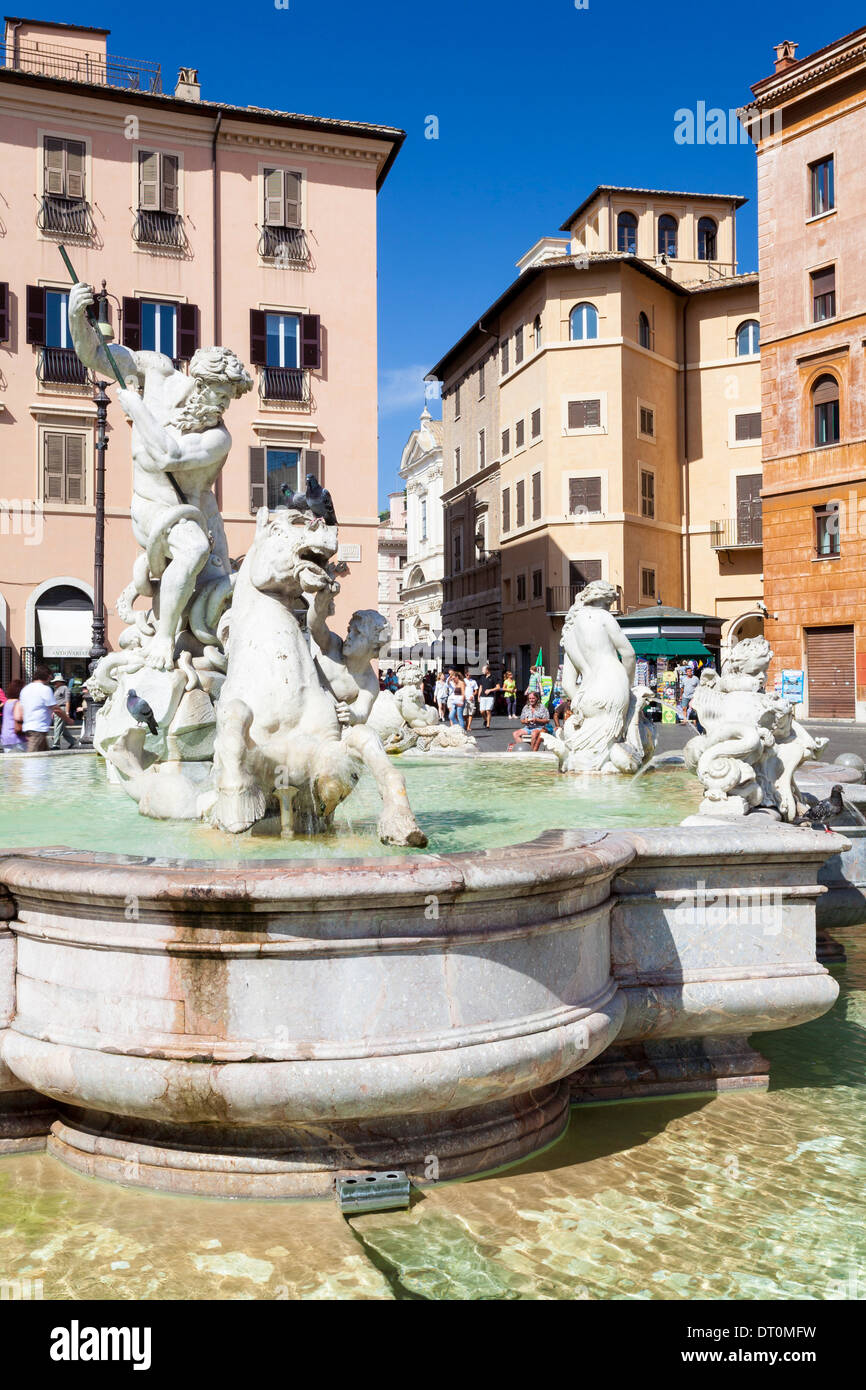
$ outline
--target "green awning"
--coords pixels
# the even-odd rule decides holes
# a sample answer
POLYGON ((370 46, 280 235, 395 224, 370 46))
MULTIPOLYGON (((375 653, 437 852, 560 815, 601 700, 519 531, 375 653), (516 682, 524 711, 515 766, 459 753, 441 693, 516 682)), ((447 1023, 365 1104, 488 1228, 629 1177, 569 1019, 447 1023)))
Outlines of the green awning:
POLYGON ((644 639, 629 637, 637 656, 651 658, 664 657, 668 658, 691 657, 700 657, 709 658, 713 654, 702 643, 693 638, 676 640, 656 637, 644 639))

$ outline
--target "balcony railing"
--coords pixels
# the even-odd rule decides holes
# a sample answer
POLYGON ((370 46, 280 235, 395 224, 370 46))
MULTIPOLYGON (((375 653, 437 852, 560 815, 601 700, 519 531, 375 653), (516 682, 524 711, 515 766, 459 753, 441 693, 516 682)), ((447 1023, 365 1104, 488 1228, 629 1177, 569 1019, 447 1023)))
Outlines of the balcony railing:
POLYGON ((13 40, 8 43, 0 42, 0 65, 20 71, 33 73, 55 79, 119 87, 129 90, 151 93, 162 93, 160 64, 146 60, 130 60, 110 54, 106 55, 54 45, 35 45, 13 40))
POLYGON ((744 521, 733 518, 711 521, 711 545, 714 550, 727 549, 762 547, 762 516, 757 516, 744 521))
POLYGON ((186 249, 187 241, 183 219, 180 213, 175 213, 140 209, 137 213, 133 229, 133 238, 137 243, 158 248, 186 249))
POLYGON ((53 195, 43 195, 37 215, 37 226, 43 232, 67 237, 90 238, 95 235, 95 226, 89 203, 85 200, 74 199, 53 195))
POLYGON ((44 347, 40 351, 37 367, 37 377, 40 382, 67 385, 86 385, 88 381, 88 372, 72 348, 44 347))
POLYGON ((263 401, 310 404, 309 375, 305 369, 267 366, 262 369, 260 381, 260 396, 263 401))
POLYGON ((261 230, 258 249, 259 255, 264 259, 273 260, 276 265, 303 266, 308 264, 310 257, 309 248, 305 232, 300 228, 284 228, 272 226, 263 226, 261 230))
POLYGON ((546 608, 548 616, 564 616, 570 609, 578 593, 586 587, 585 582, 575 584, 552 586, 548 586, 546 592, 547 601, 546 608))

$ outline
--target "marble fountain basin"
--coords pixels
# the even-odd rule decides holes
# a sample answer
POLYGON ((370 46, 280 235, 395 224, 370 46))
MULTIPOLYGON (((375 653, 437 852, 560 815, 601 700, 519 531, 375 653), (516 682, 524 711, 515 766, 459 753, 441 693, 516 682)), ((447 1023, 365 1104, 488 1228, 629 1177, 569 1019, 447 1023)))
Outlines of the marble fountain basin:
POLYGON ((42 1146, 81 1172, 158 1189, 223 1196, 282 1197, 326 1194, 340 1172, 401 1166, 419 1183, 472 1175, 523 1158, 560 1137, 572 1102, 767 1083, 767 1067, 745 1041, 751 1031, 790 1027, 823 1014, 835 1001, 838 985, 814 957, 818 874, 846 844, 839 836, 768 824, 764 827, 546 830, 532 841, 500 848, 375 860, 247 859, 235 862, 146 859, 75 849, 11 849, 0 860, 0 1149, 42 1146))

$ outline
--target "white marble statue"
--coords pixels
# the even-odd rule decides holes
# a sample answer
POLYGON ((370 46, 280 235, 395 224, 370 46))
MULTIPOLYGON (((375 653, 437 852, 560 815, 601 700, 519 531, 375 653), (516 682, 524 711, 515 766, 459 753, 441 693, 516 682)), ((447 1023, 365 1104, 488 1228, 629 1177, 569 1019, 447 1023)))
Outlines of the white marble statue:
POLYGON ((692 738, 684 748, 685 765, 695 771, 705 790, 698 814, 723 820, 738 818, 759 807, 790 823, 807 808, 799 795, 794 778, 795 771, 805 760, 817 757, 828 740, 814 737, 794 719, 794 708, 786 699, 766 691, 765 684, 772 651, 764 636, 739 641, 723 666, 722 673, 705 669, 691 703, 705 732, 692 738))
POLYGON ((644 711, 654 693, 647 687, 635 687, 636 656, 633 648, 609 609, 616 596, 616 589, 604 580, 594 580, 579 593, 565 619, 562 636, 564 655, 562 687, 572 706, 572 712, 557 735, 542 734, 543 745, 557 754, 563 772, 634 773, 654 751, 654 730, 644 711))
POLYGON ((379 735, 387 753, 396 754, 411 750, 418 752, 456 752, 471 753, 477 750, 476 739, 458 726, 440 722, 437 709, 425 704, 423 690, 423 669, 418 663, 407 662, 400 665, 395 672, 399 687, 396 692, 385 690, 379 691, 370 716, 369 725, 379 735))

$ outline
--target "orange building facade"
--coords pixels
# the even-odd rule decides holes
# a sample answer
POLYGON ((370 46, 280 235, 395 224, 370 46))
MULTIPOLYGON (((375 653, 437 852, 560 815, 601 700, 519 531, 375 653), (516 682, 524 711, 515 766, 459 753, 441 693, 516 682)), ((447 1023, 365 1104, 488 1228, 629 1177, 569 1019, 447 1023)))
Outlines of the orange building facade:
POLYGON ((751 124, 757 143, 762 396, 764 597, 768 613, 764 631, 775 653, 771 676, 786 670, 804 671, 804 714, 813 719, 866 719, 866 271, 862 242, 866 197, 866 27, 809 56, 797 60, 795 43, 778 45, 775 73, 753 86, 754 100, 740 115, 751 124))

